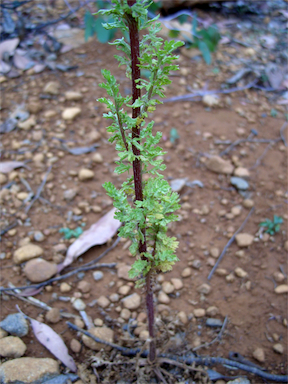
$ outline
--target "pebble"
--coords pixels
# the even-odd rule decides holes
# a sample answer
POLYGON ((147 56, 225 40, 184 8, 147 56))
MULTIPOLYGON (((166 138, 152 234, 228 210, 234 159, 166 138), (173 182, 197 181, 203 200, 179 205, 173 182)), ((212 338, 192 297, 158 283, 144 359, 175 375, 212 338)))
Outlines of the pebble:
POLYGON ((192 275, 192 269, 189 267, 187 267, 182 271, 181 276, 184 278, 188 277, 192 275))
POLYGON ((123 279, 128 281, 132 281, 135 280, 130 278, 128 273, 131 268, 131 266, 129 265, 123 265, 118 268, 117 273, 118 278, 123 279))
POLYGON ((212 247, 209 252, 212 257, 217 258, 219 257, 220 253, 220 252, 219 248, 215 247, 212 247))
POLYGON ((103 321, 103 320, 99 318, 95 318, 93 322, 96 327, 102 327, 104 322, 103 321))
POLYGON ((44 241, 45 239, 45 238, 44 234, 40 231, 35 231, 33 235, 35 241, 40 242, 44 241))
POLYGON ((77 189, 68 189, 64 191, 63 195, 63 199, 68 201, 72 201, 75 197, 77 195, 78 191, 77 189))
POLYGON ((181 279, 177 278, 171 278, 171 281, 174 286, 175 289, 178 290, 182 289, 183 287, 183 283, 181 279))
POLYGON ((70 292, 72 288, 68 283, 64 282, 60 284, 60 292, 62 293, 66 293, 70 292))
POLYGON ((12 314, 9 314, 5 319, 0 322, 0 327, 5 331, 14 336, 22 337, 27 335, 29 329, 27 321, 21 313, 16 313, 12 314))
POLYGON ((237 206, 235 206, 231 208, 231 214, 234 216, 232 217, 236 217, 240 215, 241 213, 241 207, 237 206))
POLYGON ((248 276, 248 273, 241 268, 239 267, 237 267, 234 272, 237 277, 244 278, 248 276))
POLYGON ((26 264, 23 271, 27 278, 33 283, 39 283, 44 281, 50 278, 57 273, 57 265, 54 263, 49 262, 41 258, 37 258, 35 259, 29 260, 26 264))
POLYGON ((103 279, 103 278, 104 275, 102 271, 97 271, 93 272, 93 278, 95 281, 99 281, 99 280, 103 279))
POLYGON ((219 276, 226 276, 228 273, 226 269, 222 268, 217 268, 215 272, 215 274, 217 274, 219 276))
POLYGON ((83 98, 83 94, 82 96, 81 92, 73 91, 68 91, 66 92, 65 93, 65 99, 69 101, 78 101, 82 99, 83 98))
POLYGON ((42 255, 44 251, 43 250, 40 246, 30 243, 19 248, 15 251, 13 256, 13 260, 15 264, 20 264, 26 261, 37 257, 42 255))
POLYGON ((114 303, 119 301, 119 297, 120 298, 118 294, 116 293, 114 293, 109 296, 109 300, 114 303))
POLYGON ((121 311, 120 316, 122 318, 125 320, 129 320, 131 316, 131 311, 129 309, 125 308, 124 307, 121 311))
POLYGON ((57 323, 61 320, 60 311, 58 308, 52 308, 46 313, 45 318, 46 320, 51 323, 57 323))
POLYGON ((80 181, 85 181, 93 179, 94 175, 94 172, 93 171, 89 169, 84 168, 80 170, 78 174, 78 177, 80 181))
POLYGON ((0 355, 3 357, 9 357, 18 358, 24 355, 27 348, 23 341, 18 337, 14 336, 8 336, 1 339, 0 340, 0 355))
POLYGON ((229 283, 233 283, 235 280, 235 275, 232 273, 231 273, 225 277, 226 281, 229 283))
POLYGON ((222 159, 220 156, 213 156, 209 158, 208 158, 205 163, 208 169, 213 172, 221 174, 232 174, 234 169, 234 167, 230 161, 222 159))
POLYGON ((257 348, 253 351, 253 355, 254 359, 255 359, 261 363, 263 363, 265 360, 265 354, 263 349, 261 348, 257 348))
POLYGON ((250 234, 246 233, 240 233, 236 235, 235 238, 237 245, 241 248, 250 246, 253 242, 254 240, 254 236, 250 234))
POLYGON ((186 325, 188 323, 188 319, 187 315, 184 311, 180 311, 177 315, 177 317, 182 323, 182 324, 186 325))
POLYGON ((278 343, 273 345, 273 349, 276 353, 281 354, 283 354, 284 350, 284 348, 282 344, 278 343))
POLYGON ((288 252, 288 240, 286 240, 284 244, 284 250, 288 252))
POLYGON ((248 189, 249 188, 249 184, 245 179, 238 177, 235 176, 230 178, 230 183, 239 190, 241 190, 243 191, 248 189))
POLYGON ((219 309, 215 306, 211 306, 207 308, 206 312, 207 316, 215 316, 219 313, 219 309))
POLYGON ((134 310, 138 308, 140 308, 139 307, 141 303, 141 297, 139 294, 135 293, 134 293, 130 295, 122 299, 122 300, 124 307, 130 310, 134 310))
POLYGON ((139 334, 139 338, 140 340, 144 340, 144 341, 148 339, 149 335, 149 332, 146 330, 142 330, 139 334))
POLYGON ((110 301, 104 296, 100 296, 97 300, 97 304, 101 307, 103 308, 107 308, 110 304, 110 301))
POLYGON ((86 293, 90 292, 91 288, 91 284, 88 282, 84 280, 80 281, 77 285, 77 287, 82 293, 86 293))
POLYGON ((62 118, 65 120, 72 120, 74 119, 81 114, 81 109, 78 107, 69 107, 71 108, 66 108, 62 113, 62 118))
POLYGON ((170 303, 170 299, 168 295, 164 292, 161 289, 158 294, 158 302, 162 304, 168 304, 170 303))
POLYGON ((248 169, 243 167, 238 167, 234 170, 234 174, 235 176, 243 178, 251 176, 250 175, 250 173, 248 169))
POLYGON ((40 103, 36 101, 30 101, 27 106, 28 111, 33 114, 35 114, 41 111, 42 110, 42 106, 41 103, 40 103))
POLYGON ((86 305, 83 301, 82 299, 78 298, 72 298, 71 300, 73 308, 77 309, 75 310, 81 311, 85 310, 86 306, 86 305))
POLYGON ((94 143, 100 140, 101 139, 101 135, 99 131, 95 130, 92 130, 87 136, 88 141, 89 139, 89 143, 94 143))
POLYGON ((220 100, 218 96, 219 95, 212 94, 211 95, 207 95, 203 96, 202 101, 204 105, 210 107, 214 107, 219 105, 220 100))
POLYGON ((274 278, 277 283, 280 283, 284 281, 285 279, 285 277, 283 273, 279 272, 275 272, 273 275, 274 278))
POLYGON ((55 81, 51 81, 47 83, 43 89, 43 92, 46 93, 53 95, 58 95, 59 93, 60 83, 55 81))
POLYGON ((173 284, 167 281, 164 281, 162 284, 162 289, 164 293, 169 294, 173 292, 174 292, 175 288, 173 284))
POLYGON ((236 378, 238 379, 228 381, 227 384, 251 384, 250 380, 249 380, 245 378, 236 378))
POLYGON ((280 285, 279 285, 275 288, 274 292, 278 294, 281 294, 288 293, 288 285, 286 284, 282 284, 280 285))
POLYGON ((209 285, 205 283, 201 285, 197 288, 197 292, 202 294, 206 294, 206 295, 210 293, 211 289, 210 285, 209 285))
POLYGON ((18 122, 17 127, 24 130, 28 130, 32 128, 36 125, 36 120, 34 116, 30 116, 28 119, 22 122, 18 122))
POLYGON ((206 314, 206 313, 205 309, 201 308, 196 308, 198 309, 194 309, 193 313, 196 318, 204 317, 206 314))
POLYGON ((220 319, 212 318, 208 318, 206 321, 206 326, 214 328, 215 327, 222 327, 223 323, 220 319))
POLYGON ((80 352, 82 347, 80 342, 76 339, 73 338, 70 342, 70 348, 74 353, 78 353, 80 352))
POLYGON ((118 293, 124 296, 128 295, 129 291, 130 293, 131 287, 127 285, 122 285, 120 288, 119 286, 118 293))
POLYGON ((55 375, 59 374, 59 365, 57 361, 50 358, 21 357, 16 359, 10 360, 3 363, 0 367, 0 380, 3 384, 14 383, 27 383, 32 384, 41 383, 47 380, 52 379, 55 375))
POLYGON ((0 173, 0 184, 5 184, 7 181, 7 176, 2 173, 0 173))
POLYGON ((239 250, 235 252, 235 255, 240 258, 242 258, 246 255, 245 254, 244 250, 239 250))
POLYGON ((96 163, 103 163, 103 158, 101 154, 96 152, 97 153, 94 153, 92 157, 92 161, 96 163))
POLYGON ((0 328, 0 339, 4 338, 4 337, 8 336, 8 334, 4 329, 0 328))
MULTIPOLYGON (((114 332, 112 329, 105 327, 97 327, 93 328, 90 328, 89 331, 92 335, 108 342, 112 343, 114 338, 114 332)), ((82 339, 84 344, 89 348, 93 350, 99 351, 102 349, 109 351, 111 350, 111 347, 101 343, 98 343, 89 337, 83 334, 82 339)))
POLYGON ((182 178, 184 179, 175 179, 170 182, 170 185, 173 192, 180 192, 183 188, 185 185, 187 180, 185 179, 187 178, 182 178))
POLYGON ((201 261, 198 259, 194 260, 193 260, 191 264, 191 266, 195 269, 200 269, 201 267, 201 261))

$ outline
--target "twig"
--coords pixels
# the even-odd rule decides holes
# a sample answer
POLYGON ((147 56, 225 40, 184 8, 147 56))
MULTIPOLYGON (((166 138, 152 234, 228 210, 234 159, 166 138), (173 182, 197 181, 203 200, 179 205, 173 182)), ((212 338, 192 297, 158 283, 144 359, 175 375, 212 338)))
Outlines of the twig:
MULTIPOLYGON (((274 381, 279 382, 286 383, 288 379, 288 375, 276 375, 270 374, 259 369, 242 363, 224 358, 219 357, 215 357, 205 356, 201 357, 193 355, 194 356, 177 356, 165 354, 160 354, 159 357, 160 358, 170 359, 174 361, 179 361, 185 364, 190 365, 194 363, 199 365, 203 365, 207 366, 219 364, 226 365, 244 370, 244 371, 252 373, 270 381, 274 381)), ((69 327, 84 334, 92 339, 97 342, 114 348, 126 356, 135 356, 141 351, 140 348, 135 348, 135 349, 123 347, 116 344, 108 342, 99 338, 80 328, 74 324, 70 322, 65 322, 69 327)), ((141 353, 141 357, 148 357, 148 350, 146 350, 141 353)))
MULTIPOLYGON (((219 154, 220 157, 227 154, 229 152, 235 147, 242 143, 248 142, 253 143, 264 143, 273 144, 281 140, 279 139, 281 138, 274 139, 276 140, 264 139, 254 139, 247 137, 249 138, 243 139, 239 139, 234 142, 231 144, 223 151, 219 154)), ((225 142, 218 142, 215 144, 225 144, 225 142)))
POLYGON ((270 148, 273 146, 274 142, 273 143, 271 142, 265 149, 261 156, 258 158, 253 166, 249 168, 250 170, 255 168, 260 165, 260 164, 262 160, 265 156, 270 148))
POLYGON ((42 191, 47 181, 48 176, 51 171, 52 167, 51 165, 50 165, 47 172, 46 173, 44 177, 42 182, 37 190, 37 191, 30 204, 26 207, 25 212, 26 213, 28 213, 30 209, 36 200, 39 198, 42 191))
POLYGON ((211 342, 207 342, 200 345, 194 348, 193 349, 193 353, 201 348, 206 347, 206 348, 208 347, 217 341, 219 341, 220 342, 225 328, 228 321, 228 317, 226 316, 222 325, 221 329, 217 335, 211 342))
POLYGON ((208 276, 208 280, 210 280, 218 266, 225 254, 230 245, 232 244, 235 239, 236 235, 243 229, 253 212, 254 211, 254 207, 252 207, 250 211, 244 221, 239 228, 233 235, 229 240, 225 246, 221 254, 217 260, 214 266, 208 276))
POLYGON ((9 224, 6 228, 2 229, 1 228, 0 235, 0 236, 4 235, 6 233, 11 229, 12 229, 18 225, 18 221, 16 219, 13 223, 9 224))
POLYGON ((285 146, 286 148, 287 146, 287 144, 286 139, 283 133, 283 132, 287 126, 287 122, 285 122, 282 126, 280 130, 280 136, 285 146))

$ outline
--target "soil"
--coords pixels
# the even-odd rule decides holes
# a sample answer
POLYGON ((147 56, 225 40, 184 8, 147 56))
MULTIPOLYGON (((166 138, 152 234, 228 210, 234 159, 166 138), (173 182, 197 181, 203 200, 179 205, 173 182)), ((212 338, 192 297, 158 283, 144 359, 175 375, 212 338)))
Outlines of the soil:
MULTIPOLYGON (((180 210, 180 220, 169 229, 169 233, 179 239, 177 254, 180 260, 163 278, 167 281, 174 277, 182 278, 185 286, 178 295, 170 294, 170 319, 183 310, 190 320, 187 325, 182 327, 183 342, 180 349, 193 347, 213 340, 219 331, 205 327, 206 317, 196 319, 192 314, 195 308, 218 307, 219 313, 216 317, 223 320, 227 316, 228 320, 221 341, 197 350, 198 354, 228 358, 229 351, 237 352, 255 363, 252 354, 258 346, 265 351, 265 360, 262 365, 271 373, 284 374, 287 370, 287 294, 275 294, 274 272, 282 272, 287 277, 286 253, 284 249, 287 233, 287 187, 286 150, 279 133, 284 121, 285 107, 273 103, 271 96, 264 91, 249 89, 221 97, 219 106, 208 108, 201 100, 170 102, 159 106, 154 117, 155 129, 163 132, 162 145, 167 151, 164 160, 167 167, 163 174, 169 181, 176 178, 201 181, 203 188, 186 186, 180 191, 181 204, 186 203, 180 210), (217 140, 233 142, 240 138, 236 128, 243 128, 243 138, 247 138, 252 129, 257 130, 259 139, 280 140, 274 144, 245 142, 236 146, 223 157, 250 170, 248 197, 254 201, 255 210, 242 231, 253 235, 256 239, 252 245, 245 249, 242 257, 235 255, 239 248, 235 242, 231 244, 219 266, 227 271, 223 277, 215 273, 208 283, 207 277, 212 268, 213 261, 208 253, 213 246, 222 251, 231 236, 241 225, 250 211, 243 207, 244 198, 230 183, 230 176, 213 173, 205 167, 206 154, 219 154, 228 144, 217 144, 217 140), (258 237, 259 223, 275 214, 285 219, 280 231, 274 236, 258 237), (180 274, 195 258, 201 261, 201 269, 192 269, 192 276, 185 278, 180 274), (235 277, 234 282, 226 282, 225 275, 235 272, 235 267, 241 267, 249 275, 244 278, 235 277), (242 206, 240 216, 231 218, 218 215, 224 208, 228 214, 233 206, 242 206), (213 288, 208 295, 198 294, 197 287, 206 282, 213 288), (180 137, 174 145, 170 143, 170 128, 176 128, 180 137), (278 342, 284 346, 284 354, 276 353, 272 348, 278 342), (205 204, 210 212, 203 216, 200 212, 205 204), (276 118, 269 115, 272 108, 278 111, 276 118)), ((64 73, 48 71, 33 75, 24 74, 1 84, 2 102, 2 121, 6 119, 15 105, 26 103, 34 99, 41 104, 42 110, 36 114, 37 126, 31 130, 15 130, 2 136, 2 161, 29 160, 37 153, 43 153, 46 159, 39 168, 33 161, 27 162, 27 168, 17 169, 12 178, 21 191, 26 191, 19 177, 25 178, 35 193, 41 182, 41 177, 48 169, 49 160, 54 159, 52 168, 53 180, 48 181, 41 194, 49 203, 37 200, 26 216, 15 196, 4 201, 2 207, 2 223, 3 227, 17 219, 17 226, 3 235, 1 249, 5 256, 1 263, 1 286, 7 287, 9 281, 16 286, 29 284, 23 273, 23 266, 13 265, 12 254, 19 246, 19 241, 28 236, 34 244, 33 232, 40 229, 45 235, 45 240, 38 244, 45 249, 43 257, 47 260, 55 260, 54 246, 60 243, 71 244, 58 232, 61 227, 77 228, 82 222, 88 228, 110 210, 112 205, 102 186, 105 181, 113 181, 118 187, 125 178, 113 175, 116 153, 113 145, 107 141, 106 122, 102 115, 105 110, 96 99, 105 95, 98 85, 102 80, 101 68, 109 69, 120 83, 122 92, 128 92, 130 85, 123 68, 118 68, 113 56, 117 52, 114 46, 103 45, 94 39, 63 55, 63 61, 78 66, 77 70, 64 73), (97 151, 103 158, 103 164, 92 163, 93 153, 77 156, 70 154, 62 148, 59 139, 64 139, 71 147, 90 145, 89 134, 96 129, 102 134, 97 151), (61 86, 60 93, 50 99, 42 99, 43 87, 50 81, 58 81, 61 86), (71 122, 63 122, 60 115, 64 108, 72 106, 81 107, 81 115, 71 122), (71 171, 78 171, 82 168, 89 168, 96 173, 92 181, 80 182, 77 176, 71 176, 71 171), (75 102, 65 101, 63 94, 69 90, 81 91, 84 96, 83 100, 75 102), (78 195, 70 203, 63 199, 63 190, 78 187, 78 195), (81 221, 67 223, 67 214, 81 209, 81 221), (37 142, 33 138, 33 130, 42 132, 43 138, 37 142), (46 110, 54 110, 57 114, 49 119, 43 117, 46 110), (102 212, 94 213, 90 206, 101 205, 102 212), (22 144, 18 150, 12 149, 14 140, 22 144), (79 208, 84 201, 88 208, 79 208), (27 226, 27 217, 31 224, 27 226)), ((180 53, 179 63, 180 71, 174 74, 172 83, 166 90, 166 98, 187 94, 189 89, 202 88, 208 81, 210 89, 220 89, 222 81, 232 73, 224 61, 218 61, 219 73, 214 73, 202 60, 194 61, 180 53)), ((116 269, 104 269, 104 278, 99 283, 93 280, 92 271, 86 272, 84 279, 92 284, 92 290, 82 298, 87 303, 93 303, 100 295, 109 296, 119 289, 116 269)), ((14 297, 1 294, 1 320, 11 313, 16 313, 16 303, 25 314, 35 319, 45 315, 44 311, 14 297)), ((78 315, 71 305, 56 298, 62 295, 59 282, 34 297, 63 311, 78 315)), ((118 341, 121 336, 121 327, 117 328, 113 322, 108 323, 107 315, 116 320, 119 316, 115 306, 104 312, 96 304, 85 309, 91 319, 100 318, 109 326, 114 327, 118 341)), ((25 356, 42 357, 54 357, 36 340, 31 330, 23 340, 28 347, 25 356)), ((119 262, 131 265, 133 261, 127 249, 121 243, 101 260, 106 263, 119 262)), ((72 264, 74 268, 97 258, 110 244, 94 247, 72 264)), ((72 338, 79 338, 62 320, 50 326, 62 336, 68 347, 72 338)), ((85 363, 92 352, 83 345, 79 354, 69 351, 77 363, 85 363)), ((73 287, 68 296, 76 295, 79 277, 75 275, 65 280, 73 287)), ((266 381, 249 374, 250 383, 259 384, 266 381)), ((226 47, 222 45, 214 56, 225 55, 226 47)), ((236 374, 218 365, 217 370, 226 374, 236 374)), ((145 310, 144 298, 142 304, 133 317, 145 310)), ((165 319, 165 314, 156 314, 165 319)))

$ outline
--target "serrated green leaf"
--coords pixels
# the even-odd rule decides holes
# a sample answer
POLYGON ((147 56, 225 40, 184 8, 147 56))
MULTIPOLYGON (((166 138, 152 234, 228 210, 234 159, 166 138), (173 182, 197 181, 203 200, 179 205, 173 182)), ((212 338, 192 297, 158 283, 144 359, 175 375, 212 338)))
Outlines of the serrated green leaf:
POLYGON ((201 41, 199 43, 199 48, 201 52, 206 63, 209 65, 211 64, 211 57, 209 49, 206 43, 207 42, 201 41))

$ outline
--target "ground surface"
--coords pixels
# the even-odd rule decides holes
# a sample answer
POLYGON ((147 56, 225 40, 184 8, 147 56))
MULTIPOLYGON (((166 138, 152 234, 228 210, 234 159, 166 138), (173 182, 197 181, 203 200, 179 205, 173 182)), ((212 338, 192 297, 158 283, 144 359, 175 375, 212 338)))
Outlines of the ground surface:
MULTIPOLYGON (((273 289, 278 285, 286 283, 287 269, 284 245, 287 234, 287 207, 286 150, 279 130, 283 126, 285 107, 274 104, 273 95, 261 90, 250 89, 221 96, 219 105, 213 108, 206 107, 202 101, 181 101, 165 103, 157 108, 155 129, 163 132, 162 146, 167 150, 164 160, 167 166, 164 175, 169 180, 185 178, 189 181, 199 180, 204 188, 184 186, 180 193, 181 202, 180 219, 168 232, 177 237, 180 243, 177 253, 180 260, 171 271, 162 277, 166 282, 175 277, 183 280, 184 286, 177 294, 170 294, 169 311, 157 314, 163 317, 185 311, 189 323, 182 327, 183 345, 194 348, 206 342, 212 341, 218 332, 205 326, 206 316, 197 319, 193 314, 195 309, 217 306, 218 312, 214 317, 223 320, 227 316, 228 320, 221 341, 198 349, 197 354, 226 357, 230 351, 237 352, 257 364, 252 352, 258 347, 265 351, 264 368, 276 374, 285 374, 287 367, 287 294, 276 294, 273 289), (279 140, 273 144, 244 142, 236 146, 222 157, 249 170, 249 188, 244 197, 230 184, 230 175, 217 174, 208 170, 205 164, 208 155, 218 154, 229 146, 217 142, 232 142, 249 136, 252 128, 258 132, 257 139, 279 140), (250 210, 242 205, 246 197, 253 200, 255 209, 242 232, 254 235, 254 242, 242 252, 235 242, 231 244, 219 266, 223 274, 215 273, 209 282, 207 278, 216 260, 209 253, 214 246, 221 252, 234 232, 240 227, 250 210), (281 231, 273 237, 258 234, 260 221, 279 215, 284 219, 281 231), (169 140, 171 127, 177 129, 180 138, 172 145, 169 140), (211 292, 205 295, 196 291, 202 283, 210 284, 211 292), (238 266, 248 273, 246 277, 236 277, 234 271, 238 266), (275 352, 272 346, 279 343, 285 348, 282 354, 275 352), (185 278, 180 275, 186 267, 192 267, 190 276, 185 278), (228 215, 234 206, 240 207, 239 216, 228 215), (197 259, 201 268, 195 269, 191 264, 197 259), (270 116, 271 109, 277 109, 277 117, 270 116), (231 282, 226 277, 232 275, 231 282)), ((17 129, 2 136, 2 161, 15 160, 31 160, 26 166, 7 175, 9 181, 13 181, 15 189, 2 199, 2 229, 17 218, 17 226, 2 236, 1 285, 6 288, 9 282, 18 287, 29 283, 23 272, 23 265, 18 266, 13 263, 13 253, 28 236, 34 244, 34 231, 42 231, 45 239, 39 244, 44 250, 43 259, 60 263, 64 257, 55 253, 55 245, 64 243, 68 246, 70 241, 64 241, 58 231, 63 227, 75 228, 84 222, 88 228, 112 208, 111 203, 102 186, 104 181, 113 181, 118 187, 123 179, 113 175, 115 153, 114 146, 107 141, 106 122, 102 117, 104 109, 95 99, 104 95, 98 85, 101 81, 101 68, 110 69, 121 84, 122 93, 129 90, 129 83, 122 68, 118 68, 113 57, 116 52, 115 48, 93 40, 61 56, 63 61, 78 66, 76 70, 64 73, 48 71, 35 75, 24 74, 1 84, 3 121, 18 104, 35 102, 42 108, 35 115, 37 125, 29 130, 17 129), (18 193, 27 191, 20 178, 24 178, 35 193, 41 182, 41 175, 45 174, 52 163, 52 179, 47 181, 41 195, 51 203, 37 200, 26 215, 18 193), (61 145, 61 138, 70 148, 94 144, 92 134, 96 129, 101 135, 96 152, 77 156, 68 153, 61 145), (79 107, 82 113, 70 123, 61 118, 62 110, 73 105, 79 107), (59 94, 42 100, 43 89, 49 81, 57 81, 60 85, 59 94), (75 102, 65 101, 64 93, 70 90, 81 92, 84 99, 75 102), (81 168, 91 169, 94 173, 93 179, 82 183, 77 176, 81 168), (63 192, 68 189, 77 189, 77 194, 72 201, 63 200, 63 192), (81 217, 79 221, 66 222, 69 211, 81 217), (96 163, 92 160, 95 153, 101 154, 104 162, 96 163), (37 153, 45 156, 40 162, 34 160, 37 153), (45 113, 50 110, 56 114, 49 118, 45 113), (95 206, 101 207, 101 212, 95 213, 95 206)), ((166 98, 187 94, 190 89, 202 88, 208 82, 208 89, 219 89, 222 82, 234 73, 227 62, 231 50, 237 50, 245 56, 245 47, 229 47, 221 46, 215 56, 214 66, 220 69, 220 74, 212 72, 213 67, 187 57, 180 51, 179 65, 181 70, 172 77, 172 85, 167 87, 166 98)), ((94 302, 102 295, 107 297, 117 292, 121 284, 115 269, 103 269, 104 279, 95 283, 91 270, 79 278, 92 284, 90 292, 81 296, 87 305, 86 312, 92 319, 99 318, 114 328, 119 338, 121 328, 108 322, 105 313, 116 320, 120 314, 114 309, 122 303, 116 303, 104 311, 94 302)), ((15 311, 16 303, 31 318, 45 318, 45 311, 7 295, 2 295, 1 320, 15 311)), ((60 282, 45 289, 35 297, 53 307, 77 315, 70 302, 61 302, 60 282)), ((131 265, 133 261, 122 242, 101 260, 106 263, 117 262, 131 265)), ((31 331, 23 340, 27 346, 26 356, 43 357, 52 355, 36 341, 31 331)), ((62 336, 68 346, 72 338, 77 338, 75 332, 67 329, 66 319, 50 326, 62 336)), ((93 248, 72 264, 77 267, 98 257, 108 246, 104 245, 93 248)), ((75 275, 65 280, 73 289, 64 296, 77 296, 79 276, 75 275)), ((83 362, 92 352, 83 345, 80 353, 70 352, 77 362, 83 362)), ((146 308, 142 299, 142 305, 130 316, 135 317, 146 308)), ((250 376, 251 383, 262 383, 261 379, 250 376)))

